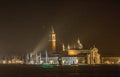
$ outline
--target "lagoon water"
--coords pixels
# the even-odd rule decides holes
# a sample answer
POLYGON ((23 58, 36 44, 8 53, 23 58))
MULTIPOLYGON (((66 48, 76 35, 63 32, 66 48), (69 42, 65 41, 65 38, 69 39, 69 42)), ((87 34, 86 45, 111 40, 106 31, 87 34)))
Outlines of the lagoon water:
POLYGON ((87 65, 71 66, 53 66, 53 68, 42 68, 41 65, 28 65, 22 64, 24 65, 14 64, 9 65, 11 64, 2 65, 1 63, 0 68, 0 77, 120 77, 120 65, 87 65))

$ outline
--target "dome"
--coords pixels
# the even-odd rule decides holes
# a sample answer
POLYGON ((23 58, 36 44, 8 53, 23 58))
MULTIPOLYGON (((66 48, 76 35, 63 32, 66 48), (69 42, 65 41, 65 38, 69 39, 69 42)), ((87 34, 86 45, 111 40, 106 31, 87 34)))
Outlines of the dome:
POLYGON ((95 47, 95 44, 92 50, 93 51, 98 52, 98 48, 95 47))

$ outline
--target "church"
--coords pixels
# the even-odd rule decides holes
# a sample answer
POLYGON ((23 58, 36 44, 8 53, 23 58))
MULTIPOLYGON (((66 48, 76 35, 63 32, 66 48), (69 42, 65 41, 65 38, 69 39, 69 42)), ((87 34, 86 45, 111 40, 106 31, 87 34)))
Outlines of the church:
POLYGON ((47 50, 43 52, 39 52, 34 54, 31 53, 26 55, 26 64, 41 64, 45 63, 54 64, 59 64, 59 62, 61 62, 60 64, 65 65, 80 64, 100 64, 101 62, 101 58, 97 48, 94 46, 88 50, 86 50, 82 47, 84 47, 78 38, 76 42, 74 45, 69 45, 68 43, 68 46, 65 46, 64 44, 58 47, 57 43, 58 44, 56 37, 56 34, 53 27, 52 26, 49 32, 49 33, 48 37, 49 35, 48 42, 49 42, 46 48, 47 50))
POLYGON ((92 45, 94 46, 88 49, 84 49, 84 44, 82 44, 80 39, 79 38, 73 43, 75 44, 71 44, 69 43, 66 47, 64 43, 62 45, 61 42, 58 42, 56 37, 56 33, 53 27, 54 26, 51 26, 50 31, 48 33, 47 37, 45 38, 44 39, 40 46, 37 46, 37 51, 35 50, 32 52, 25 54, 23 58, 21 58, 15 57, 15 56, 8 59, 7 58, 3 59, 0 60, 0 64, 45 64, 62 65, 77 65, 94 64, 120 64, 120 57, 118 56, 110 55, 112 56, 104 56, 100 54, 99 53, 98 47, 97 49, 95 45, 92 45), (41 49, 42 47, 42 51, 41 49))

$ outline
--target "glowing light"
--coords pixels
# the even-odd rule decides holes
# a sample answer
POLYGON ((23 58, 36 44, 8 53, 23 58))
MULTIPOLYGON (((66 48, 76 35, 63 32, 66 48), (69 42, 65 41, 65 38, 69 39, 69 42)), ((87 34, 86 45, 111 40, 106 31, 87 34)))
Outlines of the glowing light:
POLYGON ((79 54, 78 51, 74 50, 68 50, 68 55, 75 55, 79 54))
POLYGON ((34 64, 34 61, 32 60, 29 62, 32 64, 34 64))
POLYGON ((44 61, 40 60, 40 64, 43 64, 44 61))
POLYGON ((70 45, 68 43, 68 50, 70 50, 70 45))
POLYGON ((78 59, 76 59, 75 62, 75 64, 78 64, 78 59))
POLYGON ((62 64, 65 64, 65 60, 64 61, 63 59, 62 64))
POLYGON ((11 64, 12 63, 9 59, 8 63, 11 64))
POLYGON ((103 63, 105 64, 111 64, 110 61, 109 62, 108 60, 103 63))
POLYGON ((3 62, 3 64, 6 64, 7 63, 4 59, 3 62))
POLYGON ((62 47, 62 51, 65 51, 65 45, 63 43, 62 47))
POLYGON ((53 60, 49 60, 51 61, 48 63, 53 64, 54 64, 54 61, 53 60))

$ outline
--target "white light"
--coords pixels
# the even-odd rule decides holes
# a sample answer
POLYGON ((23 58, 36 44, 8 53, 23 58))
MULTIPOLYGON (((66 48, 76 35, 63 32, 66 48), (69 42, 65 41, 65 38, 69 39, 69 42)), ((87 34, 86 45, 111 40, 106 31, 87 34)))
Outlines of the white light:
POLYGON ((35 64, 34 63, 33 59, 32 61, 30 61, 31 64, 35 64))
POLYGON ((78 59, 76 59, 75 62, 75 64, 78 64, 78 59))
POLYGON ((43 64, 43 62, 44 61, 40 60, 40 64, 43 64))
POLYGON ((54 64, 54 61, 52 60, 50 60, 50 64, 54 64))
POLYGON ((3 64, 6 64, 7 63, 4 59, 3 62, 3 64))
POLYGON ((8 63, 11 64, 12 63, 9 59, 8 63))
POLYGON ((62 64, 65 64, 65 61, 63 59, 62 64))

